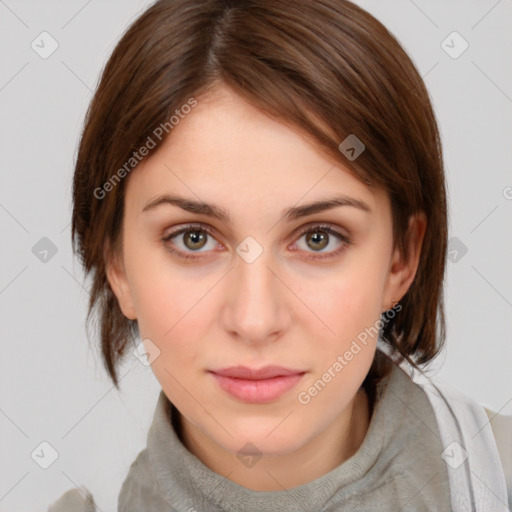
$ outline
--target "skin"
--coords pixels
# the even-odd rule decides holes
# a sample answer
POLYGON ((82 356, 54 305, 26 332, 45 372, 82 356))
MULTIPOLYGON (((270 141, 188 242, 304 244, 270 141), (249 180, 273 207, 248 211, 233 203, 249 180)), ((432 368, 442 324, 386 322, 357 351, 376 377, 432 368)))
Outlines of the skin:
POLYGON ((180 411, 184 445, 210 469, 247 488, 260 491, 288 489, 319 478, 352 456, 363 443, 371 417, 368 398, 361 386, 375 354, 377 336, 371 337, 353 359, 305 406, 297 401, 298 394, 313 385, 351 345, 359 333, 370 327, 407 292, 416 272, 426 223, 423 214, 410 218, 411 259, 405 262, 393 248, 391 206, 386 192, 368 188, 339 163, 329 160, 297 130, 269 118, 222 84, 207 96, 197 98, 199 103, 172 131, 162 147, 144 159, 127 179, 121 250, 107 262, 108 279, 126 318, 137 319, 142 339, 150 339, 161 352, 150 366, 166 395, 180 411), (269 404, 244 403, 226 394, 207 370, 238 365, 257 367, 273 364, 307 371, 297 386, 269 404), (282 209, 332 197, 340 193, 367 202, 372 212, 344 205, 295 220, 280 220, 282 209), (233 224, 165 204, 143 212, 145 205, 165 193, 215 204, 229 212, 233 224), (162 238, 189 223, 212 227, 213 234, 197 245, 182 234, 164 243, 162 238), (325 247, 299 232, 310 224, 318 238, 317 224, 328 224, 351 241, 348 246, 331 234, 325 247), (264 251, 249 264, 235 250, 248 235, 254 238, 264 251), (256 447, 263 457, 250 468, 236 455, 247 442, 256 447), (185 260, 168 251, 170 247, 199 257, 195 260, 185 260), (328 256, 341 248, 340 254, 316 260, 307 257, 328 256))

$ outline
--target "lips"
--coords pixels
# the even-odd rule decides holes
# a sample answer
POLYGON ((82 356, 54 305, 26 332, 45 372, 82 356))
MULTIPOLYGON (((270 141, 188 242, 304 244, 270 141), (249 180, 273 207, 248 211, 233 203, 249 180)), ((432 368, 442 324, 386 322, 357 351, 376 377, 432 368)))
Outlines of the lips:
POLYGON ((282 395, 296 386, 306 372, 304 370, 287 368, 278 366, 268 366, 258 369, 242 366, 231 367, 215 370, 210 372, 223 391, 233 397, 244 402, 255 403, 262 403, 274 401, 282 395))
POLYGON ((275 377, 293 375, 303 373, 305 370, 293 369, 277 366, 268 366, 258 369, 254 369, 243 366, 237 366, 216 370, 212 370, 212 372, 218 375, 229 377, 252 380, 256 380, 267 379, 275 377))

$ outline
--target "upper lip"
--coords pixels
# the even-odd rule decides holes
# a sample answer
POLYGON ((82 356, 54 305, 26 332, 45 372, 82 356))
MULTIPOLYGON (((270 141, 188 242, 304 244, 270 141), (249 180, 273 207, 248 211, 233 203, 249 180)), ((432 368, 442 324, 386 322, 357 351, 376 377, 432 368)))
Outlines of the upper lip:
POLYGON ((216 370, 210 370, 215 374, 223 376, 254 380, 266 379, 281 376, 305 373, 303 370, 293 369, 277 366, 267 366, 257 369, 244 366, 237 366, 233 367, 229 367, 216 370))

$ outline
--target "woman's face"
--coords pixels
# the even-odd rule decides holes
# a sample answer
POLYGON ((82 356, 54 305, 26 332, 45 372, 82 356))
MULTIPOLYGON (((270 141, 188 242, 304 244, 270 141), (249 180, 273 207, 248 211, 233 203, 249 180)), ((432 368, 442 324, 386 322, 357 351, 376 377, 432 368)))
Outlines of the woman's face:
POLYGON ((392 249, 391 205, 385 192, 373 191, 354 177, 340 164, 327 160, 297 132, 273 120, 224 87, 214 95, 198 98, 198 105, 176 125, 163 145, 139 164, 127 180, 121 264, 109 267, 109 279, 126 317, 137 319, 141 336, 151 354, 159 353, 151 366, 164 391, 188 424, 226 450, 237 452, 250 442, 261 453, 286 454, 305 446, 346 414, 370 367, 375 352, 380 314, 403 296, 412 281, 417 263, 402 264, 392 249), (291 369, 295 376, 248 382, 215 375, 223 368, 241 366, 257 369, 270 365, 291 369), (343 197, 357 204, 326 208, 302 207, 343 197))

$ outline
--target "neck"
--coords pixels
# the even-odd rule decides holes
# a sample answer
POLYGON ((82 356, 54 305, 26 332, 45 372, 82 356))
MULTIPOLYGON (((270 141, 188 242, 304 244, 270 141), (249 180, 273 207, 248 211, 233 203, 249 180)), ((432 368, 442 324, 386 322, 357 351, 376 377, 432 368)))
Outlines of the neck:
POLYGON ((186 448, 213 471, 246 488, 257 491, 277 491, 298 486, 319 478, 337 467, 356 453, 365 438, 371 418, 372 410, 370 401, 364 387, 361 387, 345 411, 337 418, 319 435, 294 452, 280 455, 262 455, 261 459, 252 467, 244 467, 237 460, 237 454, 226 450, 193 425, 176 410, 173 420, 177 434, 186 448))

